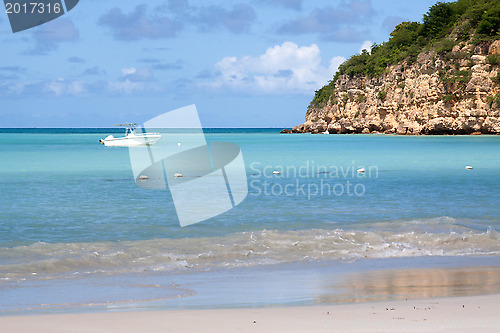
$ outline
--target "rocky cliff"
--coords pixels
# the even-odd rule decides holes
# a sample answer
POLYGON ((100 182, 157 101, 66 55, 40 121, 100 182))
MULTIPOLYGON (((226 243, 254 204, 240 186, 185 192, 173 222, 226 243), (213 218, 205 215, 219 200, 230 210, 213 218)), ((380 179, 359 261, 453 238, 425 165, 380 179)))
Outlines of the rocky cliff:
POLYGON ((363 75, 341 75, 336 79, 334 92, 323 106, 311 106, 306 115, 306 122, 286 132, 301 133, 307 132, 320 133, 327 131, 331 134, 344 133, 394 133, 402 135, 435 134, 500 134, 500 39, 476 45, 464 42, 454 46, 451 52, 441 53, 430 51, 420 53, 412 64, 404 61, 388 67, 382 75, 374 77, 363 75))

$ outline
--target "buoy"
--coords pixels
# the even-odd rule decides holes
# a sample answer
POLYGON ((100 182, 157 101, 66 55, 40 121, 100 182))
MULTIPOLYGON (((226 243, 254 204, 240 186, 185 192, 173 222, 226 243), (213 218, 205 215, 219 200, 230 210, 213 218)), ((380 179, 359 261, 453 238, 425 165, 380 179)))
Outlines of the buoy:
POLYGON ((473 169, 473 167, 468 165, 469 166, 467 166, 464 168, 470 170, 473 169))
POLYGON ((359 168, 358 170, 357 168, 357 173, 364 173, 365 171, 365 169, 363 168, 359 168))
POLYGON ((278 171, 273 171, 273 174, 280 174, 280 172, 278 171))
POLYGON ((145 180, 149 179, 149 177, 145 175, 140 175, 139 178, 141 180, 145 180))
POLYGON ((179 173, 174 173, 174 177, 176 178, 183 177, 183 175, 179 173))

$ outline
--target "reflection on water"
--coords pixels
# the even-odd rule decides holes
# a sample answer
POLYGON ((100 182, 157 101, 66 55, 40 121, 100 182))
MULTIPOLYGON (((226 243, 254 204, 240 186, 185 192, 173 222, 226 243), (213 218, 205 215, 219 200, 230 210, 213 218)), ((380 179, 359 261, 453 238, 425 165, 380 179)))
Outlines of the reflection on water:
POLYGON ((471 267, 467 268, 425 269, 416 269, 371 271, 346 275, 344 280, 327 283, 322 287, 337 290, 332 294, 319 296, 317 299, 318 303, 345 302, 356 302, 377 301, 391 299, 408 299, 456 296, 465 296, 500 293, 500 267, 471 267))

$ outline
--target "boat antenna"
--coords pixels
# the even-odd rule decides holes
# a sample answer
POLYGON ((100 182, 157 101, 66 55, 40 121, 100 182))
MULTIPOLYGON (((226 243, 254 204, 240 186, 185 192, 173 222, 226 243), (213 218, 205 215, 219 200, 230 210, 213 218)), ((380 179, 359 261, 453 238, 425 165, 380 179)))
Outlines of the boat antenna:
POLYGON ((113 126, 125 126, 132 127, 138 125, 135 123, 125 123, 123 124, 116 124, 113 126))

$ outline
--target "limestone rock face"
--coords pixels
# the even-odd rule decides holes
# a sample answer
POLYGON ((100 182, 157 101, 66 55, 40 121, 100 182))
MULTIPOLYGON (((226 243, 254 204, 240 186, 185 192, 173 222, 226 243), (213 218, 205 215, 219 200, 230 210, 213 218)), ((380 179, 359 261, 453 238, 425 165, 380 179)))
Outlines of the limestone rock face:
POLYGON ((336 81, 334 94, 323 108, 313 107, 307 111, 305 123, 294 127, 290 132, 297 133, 322 133, 328 130, 330 134, 339 133, 393 133, 401 135, 436 134, 470 134, 475 133, 500 134, 500 71, 498 63, 500 56, 500 40, 474 46, 466 44, 457 45, 449 55, 442 55, 432 51, 420 54, 412 65, 405 62, 390 66, 385 73, 378 77, 359 76, 355 77, 342 76, 336 81))

